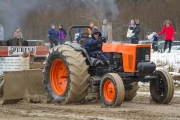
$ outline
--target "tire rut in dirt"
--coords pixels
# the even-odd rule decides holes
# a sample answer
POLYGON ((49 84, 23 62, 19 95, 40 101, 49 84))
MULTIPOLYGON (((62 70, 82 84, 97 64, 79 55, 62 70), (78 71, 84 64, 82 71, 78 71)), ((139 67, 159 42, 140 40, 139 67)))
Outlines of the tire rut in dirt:
POLYGON ((4 96, 3 95, 4 82, 4 76, 1 75, 0 78, 0 97, 4 96))
POLYGON ((77 51, 69 45, 60 45, 62 46, 54 47, 54 48, 50 50, 49 55, 45 63, 44 74, 44 79, 45 89, 48 94, 49 103, 50 102, 56 102, 65 104, 72 103, 77 103, 81 102, 85 100, 85 96, 89 93, 87 93, 88 88, 87 86, 89 85, 88 80, 90 76, 88 73, 88 69, 89 67, 86 63, 86 58, 83 56, 81 51, 77 51), (67 71, 67 78, 68 82, 67 83, 67 87, 65 93, 61 95, 57 95, 53 90, 52 86, 50 82, 50 73, 53 62, 58 59, 61 59, 64 63, 66 67, 67 71))
POLYGON ((157 103, 163 104, 167 104, 172 100, 174 93, 174 84, 172 76, 167 72, 163 70, 157 70, 158 78, 159 76, 158 82, 156 80, 152 80, 150 83, 150 91, 152 99, 157 103), (157 86, 157 82, 159 85, 160 86, 157 86))
POLYGON ((133 85, 132 90, 125 90, 124 102, 125 101, 129 101, 133 100, 133 98, 137 95, 137 91, 139 88, 138 82, 133 82, 132 85, 133 85))
POLYGON ((109 74, 105 74, 102 79, 100 85, 100 97, 103 102, 104 105, 111 106, 111 107, 120 106, 122 103, 124 99, 124 85, 121 78, 118 74, 114 73, 107 73, 109 74), (107 85, 108 89, 107 87, 107 91, 112 91, 113 91, 113 92, 105 94, 107 93, 105 91, 106 87, 106 83, 107 83, 109 82, 111 83, 107 85), (110 95, 109 98, 105 96, 107 96, 107 94, 112 94, 111 93, 113 94, 114 93, 113 97, 110 95), (112 86, 113 83, 114 92, 113 90, 111 90, 112 86))

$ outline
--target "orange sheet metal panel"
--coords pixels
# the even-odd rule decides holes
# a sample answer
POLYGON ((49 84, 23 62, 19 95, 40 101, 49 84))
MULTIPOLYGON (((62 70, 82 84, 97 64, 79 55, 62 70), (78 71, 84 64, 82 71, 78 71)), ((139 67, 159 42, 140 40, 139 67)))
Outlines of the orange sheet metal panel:
POLYGON ((105 52, 111 52, 122 53, 123 64, 124 72, 135 72, 136 62, 136 48, 143 47, 149 47, 152 45, 148 44, 125 44, 115 43, 111 43, 109 44, 105 43, 104 45, 103 43, 102 51, 105 52))

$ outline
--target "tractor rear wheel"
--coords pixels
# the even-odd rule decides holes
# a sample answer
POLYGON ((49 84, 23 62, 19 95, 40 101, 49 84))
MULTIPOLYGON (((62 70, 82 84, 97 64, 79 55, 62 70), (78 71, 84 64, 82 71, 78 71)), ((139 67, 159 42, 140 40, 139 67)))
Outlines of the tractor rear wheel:
POLYGON ((4 76, 1 75, 0 78, 0 97, 4 96, 3 95, 4 82, 4 76))
POLYGON ((100 85, 100 96, 104 105, 115 107, 116 106, 120 106, 122 103, 124 99, 124 86, 123 82, 121 78, 118 74, 114 73, 107 73, 109 74, 105 74, 102 79, 100 85))
POLYGON ((159 77, 155 80, 151 80, 150 83, 150 91, 152 99, 157 103, 163 104, 167 104, 172 100, 174 93, 174 84, 172 76, 167 72, 163 70, 157 70, 156 72, 156 76, 159 77))
POLYGON ((62 46, 57 46, 50 50, 49 54, 45 63, 45 67, 43 72, 44 74, 44 79, 45 89, 48 95, 49 102, 53 102, 52 103, 56 102, 65 104, 70 103, 77 103, 81 102, 85 100, 85 96, 89 93, 87 92, 88 88, 89 84, 88 85, 88 80, 90 76, 88 73, 88 69, 89 67, 86 63, 86 58, 83 56, 81 51, 76 51, 75 49, 68 45, 60 45, 62 46))
POLYGON ((124 102, 125 101, 129 101, 133 100, 133 98, 137 95, 137 91, 139 88, 138 82, 133 82, 132 85, 133 85, 132 90, 125 90, 124 102))

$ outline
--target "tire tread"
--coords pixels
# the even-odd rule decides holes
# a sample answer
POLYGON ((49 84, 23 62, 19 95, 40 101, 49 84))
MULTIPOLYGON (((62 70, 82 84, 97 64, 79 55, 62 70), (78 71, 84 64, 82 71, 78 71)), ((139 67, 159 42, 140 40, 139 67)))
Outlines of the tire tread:
MULTIPOLYGON (((49 70, 50 72, 50 67, 49 65, 47 66, 50 62, 54 62, 48 57, 51 56, 55 52, 56 52, 63 56, 64 56, 62 60, 67 62, 65 63, 69 72, 68 71, 70 81, 67 93, 66 92, 67 96, 66 95, 64 99, 59 99, 57 102, 65 104, 72 103, 76 103, 84 101, 87 94, 88 87, 89 85, 88 80, 90 76, 88 72, 88 66, 86 63, 86 58, 83 56, 81 51, 77 51, 69 45, 60 45, 62 46, 57 46, 51 49, 48 56, 47 56, 48 60, 46 62, 44 70, 44 74, 47 74, 49 70), (82 74, 79 74, 80 73, 82 74)), ((46 87, 45 88, 47 89, 45 89, 48 94, 48 97, 52 99, 51 100, 50 102, 55 100, 55 99, 52 94, 52 91, 48 90, 48 86, 46 85, 51 84, 47 82, 49 77, 45 75, 44 76, 44 82, 46 87)))

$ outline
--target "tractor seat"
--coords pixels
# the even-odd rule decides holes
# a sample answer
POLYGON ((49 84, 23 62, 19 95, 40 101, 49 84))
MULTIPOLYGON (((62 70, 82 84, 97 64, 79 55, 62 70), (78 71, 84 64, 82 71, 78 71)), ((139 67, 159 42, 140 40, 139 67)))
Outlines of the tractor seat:
POLYGON ((85 42, 88 37, 88 32, 83 32, 81 35, 81 41, 80 39, 79 44, 83 46, 84 47, 85 46, 85 42))

